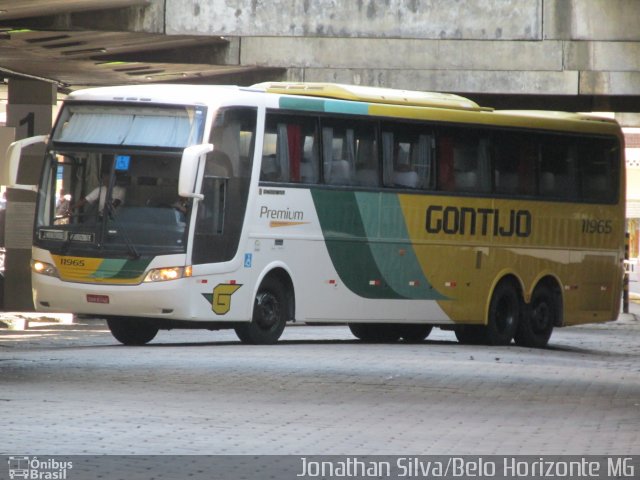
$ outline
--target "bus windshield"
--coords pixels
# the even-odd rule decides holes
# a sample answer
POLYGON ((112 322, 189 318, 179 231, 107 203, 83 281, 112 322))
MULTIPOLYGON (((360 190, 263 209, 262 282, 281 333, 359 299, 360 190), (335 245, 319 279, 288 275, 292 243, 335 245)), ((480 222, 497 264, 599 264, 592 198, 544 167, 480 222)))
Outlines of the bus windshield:
POLYGON ((105 254, 130 256, 184 253, 186 248, 185 231, 190 203, 178 196, 178 179, 181 155, 177 152, 117 153, 81 150, 50 151, 44 170, 36 217, 36 245, 60 254, 93 255, 98 251, 105 254))
POLYGON ((54 253, 74 255, 149 256, 186 252, 185 230, 188 222, 189 201, 178 196, 178 181, 181 155, 184 148, 202 141, 207 110, 205 106, 179 105, 84 103, 71 101, 64 106, 54 128, 44 168, 36 215, 35 244, 54 253))

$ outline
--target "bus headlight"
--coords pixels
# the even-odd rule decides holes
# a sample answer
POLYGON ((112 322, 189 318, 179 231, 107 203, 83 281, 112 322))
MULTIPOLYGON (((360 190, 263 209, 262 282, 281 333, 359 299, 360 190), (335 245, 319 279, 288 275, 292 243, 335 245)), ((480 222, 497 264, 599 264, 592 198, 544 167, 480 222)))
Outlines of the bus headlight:
POLYGON ((191 267, 170 267, 166 268, 161 268, 150 270, 145 277, 144 282, 154 282, 176 280, 182 278, 191 276, 191 267))
POLYGON ((58 270, 54 265, 44 262, 35 260, 31 260, 31 268, 34 273, 38 273, 44 275, 55 277, 59 277, 58 270))

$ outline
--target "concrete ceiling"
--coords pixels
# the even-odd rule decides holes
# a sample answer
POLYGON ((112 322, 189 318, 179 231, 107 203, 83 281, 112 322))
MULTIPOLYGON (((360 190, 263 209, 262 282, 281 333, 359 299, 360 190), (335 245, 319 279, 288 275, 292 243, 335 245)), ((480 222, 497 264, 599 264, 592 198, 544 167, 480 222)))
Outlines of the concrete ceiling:
POLYGON ((106 12, 120 11, 123 16, 128 14, 127 9, 145 7, 150 3, 144 0, 0 0, 0 77, 9 78, 15 76, 31 77, 54 82, 64 91, 86 86, 158 82, 225 83, 248 84, 278 75, 279 70, 253 67, 242 67, 232 61, 233 45, 224 37, 184 36, 169 36, 158 33, 147 33, 124 31, 108 31, 104 29, 86 29, 69 20, 71 15, 90 15, 95 20, 83 23, 99 24, 95 19, 106 12))

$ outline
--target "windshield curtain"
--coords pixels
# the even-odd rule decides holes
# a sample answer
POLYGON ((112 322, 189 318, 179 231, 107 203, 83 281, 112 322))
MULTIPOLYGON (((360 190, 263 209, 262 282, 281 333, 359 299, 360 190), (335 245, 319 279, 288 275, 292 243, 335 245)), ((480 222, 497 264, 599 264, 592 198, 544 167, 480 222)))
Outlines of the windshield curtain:
POLYGON ((117 145, 146 146, 172 148, 183 148, 200 142, 204 125, 205 115, 205 107, 168 107, 146 106, 137 107, 98 105, 66 105, 54 130, 53 138, 54 142, 117 145))

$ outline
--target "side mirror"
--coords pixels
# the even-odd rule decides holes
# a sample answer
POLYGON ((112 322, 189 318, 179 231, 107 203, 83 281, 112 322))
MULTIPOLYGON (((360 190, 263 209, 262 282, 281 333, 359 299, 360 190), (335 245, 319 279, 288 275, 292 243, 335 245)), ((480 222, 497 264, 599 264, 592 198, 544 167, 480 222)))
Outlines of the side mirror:
POLYGON ((202 195, 196 192, 196 182, 200 158, 205 154, 213 151, 213 144, 201 144, 195 145, 185 148, 182 157, 180 168, 178 187, 178 192, 181 197, 203 199, 202 195))
POLYGON ((35 191, 38 187, 31 185, 21 185, 17 184, 17 180, 21 157, 21 155, 23 148, 39 143, 47 143, 49 136, 47 135, 40 135, 16 141, 10 144, 7 150, 5 161, 0 172, 0 184, 6 185, 10 188, 35 191))

